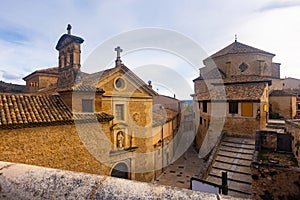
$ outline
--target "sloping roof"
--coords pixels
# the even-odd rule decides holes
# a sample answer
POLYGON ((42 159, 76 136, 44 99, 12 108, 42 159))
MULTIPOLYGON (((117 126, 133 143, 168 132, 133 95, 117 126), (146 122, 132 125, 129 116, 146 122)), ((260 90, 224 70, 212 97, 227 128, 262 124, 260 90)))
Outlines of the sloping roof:
POLYGON ((84 42, 85 41, 81 38, 70 34, 64 34, 59 40, 55 48, 58 50, 62 47, 68 44, 73 42, 80 43, 80 44, 84 42))
POLYGON ((256 83, 251 83, 237 84, 219 85, 214 86, 209 92, 196 94, 196 99, 200 101, 225 101, 223 100, 232 101, 259 101, 266 87, 267 83, 263 82, 260 82, 256 83))
POLYGON ((270 92, 269 96, 297 96, 297 94, 289 91, 283 90, 274 90, 270 92))
POLYGON ((123 71, 127 77, 128 77, 137 84, 137 86, 144 90, 151 95, 156 96, 154 95, 159 95, 149 86, 141 79, 128 68, 123 64, 113 68, 108 69, 98 72, 89 75, 85 75, 82 80, 85 84, 89 84, 95 87, 97 87, 98 83, 100 82, 108 76, 114 73, 119 70, 123 71))
POLYGON ((213 68, 213 69, 203 74, 199 74, 201 75, 197 78, 193 80, 194 82, 198 80, 211 79, 225 79, 226 77, 226 75, 221 69, 217 68, 213 68))
POLYGON ((35 74, 51 75, 58 76, 58 67, 52 67, 50 68, 43 69, 37 70, 35 71, 23 78, 24 81, 25 79, 25 81, 30 77, 35 74))
POLYGON ((210 58, 215 58, 226 55, 231 54, 237 54, 254 53, 265 54, 267 55, 274 56, 276 55, 271 53, 252 47, 247 45, 236 41, 231 44, 227 46, 219 51, 215 53, 209 57, 204 60, 206 60, 210 58))
MULTIPOLYGON (((74 116, 71 111, 61 98, 60 96, 56 95, 39 95, 17 94, 0 94, 0 128, 12 128, 27 127, 39 125, 49 125, 56 124, 60 122, 72 122, 75 120, 84 120, 83 115, 74 114, 74 116)), ((97 116, 98 121, 109 121, 113 119, 113 116, 103 113, 91 113, 85 117, 87 117, 91 114, 97 116)))
POLYGON ((152 116, 152 126, 154 127, 158 126, 163 125, 168 122, 174 118, 178 115, 178 112, 172 110, 167 108, 164 108, 164 109, 153 111, 152 116))
POLYGON ((68 91, 75 92, 91 92, 96 93, 101 92, 99 93, 104 93, 103 89, 99 88, 96 88, 96 87, 92 85, 86 84, 83 82, 81 82, 74 85, 74 86, 62 88, 58 88, 57 91, 58 92, 68 91))

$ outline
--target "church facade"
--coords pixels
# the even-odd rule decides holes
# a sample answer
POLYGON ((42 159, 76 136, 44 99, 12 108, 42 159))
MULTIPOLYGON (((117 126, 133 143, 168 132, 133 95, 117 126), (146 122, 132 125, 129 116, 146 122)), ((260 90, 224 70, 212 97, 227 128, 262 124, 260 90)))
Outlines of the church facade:
POLYGON ((68 26, 67 34, 62 35, 56 46, 58 53, 58 67, 38 70, 25 77, 27 93, 15 95, 3 94, 1 100, 2 104, 1 133, 3 137, 2 142, 2 160, 13 162, 19 162, 56 168, 115 176, 123 178, 145 181, 150 181, 160 174, 165 164, 171 162, 174 147, 170 145, 160 145, 173 140, 180 122, 179 110, 164 109, 164 116, 157 112, 153 115, 153 98, 158 95, 154 90, 122 63, 120 54, 122 50, 117 46, 117 56, 115 67, 91 74, 86 73, 81 71, 81 44, 85 41, 81 38, 71 34, 71 26, 68 26), (168 158, 160 156, 162 151, 168 152, 168 158), (17 141, 18 147, 14 146, 13 141, 17 141), (34 144, 35 139, 40 145, 34 144))

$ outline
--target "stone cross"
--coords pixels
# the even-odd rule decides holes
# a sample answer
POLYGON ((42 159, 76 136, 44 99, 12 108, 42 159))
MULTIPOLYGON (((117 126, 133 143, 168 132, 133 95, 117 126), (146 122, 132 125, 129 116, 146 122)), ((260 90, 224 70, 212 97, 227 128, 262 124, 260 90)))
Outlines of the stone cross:
POLYGON ((115 50, 117 53, 116 66, 120 65, 121 64, 120 53, 123 51, 119 46, 115 48, 115 50))
POLYGON ((71 34, 71 31, 72 27, 69 23, 67 26, 68 35, 69 34, 71 34))

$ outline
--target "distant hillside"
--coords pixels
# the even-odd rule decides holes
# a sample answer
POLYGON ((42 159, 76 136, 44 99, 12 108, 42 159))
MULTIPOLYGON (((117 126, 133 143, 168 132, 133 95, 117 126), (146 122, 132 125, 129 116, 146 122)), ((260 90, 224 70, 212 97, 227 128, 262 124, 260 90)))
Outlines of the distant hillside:
POLYGON ((24 85, 19 85, 10 83, 6 83, 2 81, 0 81, 0 92, 11 93, 25 93, 26 89, 26 86, 24 85))

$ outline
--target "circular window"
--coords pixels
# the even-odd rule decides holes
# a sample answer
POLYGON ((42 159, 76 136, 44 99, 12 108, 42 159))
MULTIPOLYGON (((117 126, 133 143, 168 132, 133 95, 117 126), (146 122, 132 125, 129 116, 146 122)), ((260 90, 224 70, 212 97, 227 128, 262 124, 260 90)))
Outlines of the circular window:
POLYGON ((120 89, 124 88, 125 83, 123 79, 119 78, 118 78, 115 83, 116 88, 120 89))
POLYGON ((243 63, 239 66, 240 71, 243 72, 246 70, 247 70, 248 66, 247 64, 243 63))

